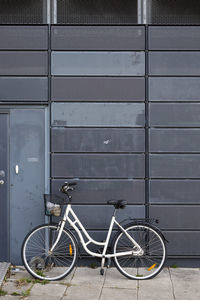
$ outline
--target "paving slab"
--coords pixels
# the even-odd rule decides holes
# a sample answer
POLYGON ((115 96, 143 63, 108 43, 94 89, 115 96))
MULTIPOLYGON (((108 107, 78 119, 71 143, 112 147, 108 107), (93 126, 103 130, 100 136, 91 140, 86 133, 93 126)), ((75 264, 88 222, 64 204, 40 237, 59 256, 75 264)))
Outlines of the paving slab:
POLYGON ((64 300, 98 300, 100 296, 102 288, 101 286, 80 286, 72 286, 67 289, 65 294, 67 294, 61 299, 64 300))
MULTIPOLYGON (((15 292, 21 294, 21 293, 26 291, 27 289, 31 288, 33 284, 31 283, 26 283, 22 285, 17 285, 17 280, 16 280, 13 282, 9 281, 3 284, 3 287, 2 287, 4 291, 5 291, 9 294, 11 294, 15 292)), ((1 297, 0 299, 2 299, 1 297)))
POLYGON ((174 269, 170 268, 170 273, 171 275, 174 292, 175 298, 177 300, 199 300, 200 298, 200 271, 199 269, 189 268, 182 268, 174 269))
MULTIPOLYGON (((72 278, 73 278, 76 271, 76 268, 74 268, 71 273, 59 281, 60 282, 67 283, 65 284, 71 283, 72 278)), ((56 281, 55 282, 56 284, 56 281)))
MULTIPOLYGON (((112 300, 110 299, 119 300, 125 299, 128 300, 136 300, 137 298, 137 290, 132 289, 128 289, 112 288, 104 287, 100 299, 101 300, 112 300)), ((147 298, 148 300, 150 299, 148 298, 147 298)))
POLYGON ((48 283, 50 284, 41 285, 43 284, 34 284, 33 288, 31 289, 30 296, 40 296, 40 298, 44 296, 52 296, 61 297, 63 296, 65 291, 67 287, 64 285, 58 283, 56 284, 48 283))
POLYGON ((10 265, 10 263, 6 262, 0 262, 0 287, 2 283, 9 267, 10 265))
POLYGON ((34 279, 34 277, 28 273, 28 272, 24 267, 18 266, 16 267, 17 271, 16 272, 12 271, 14 272, 10 274, 12 274, 11 277, 12 281, 14 279, 18 279, 16 280, 23 278, 34 279))
POLYGON ((123 275, 115 268, 109 268, 108 270, 107 268, 105 283, 104 282, 104 287, 120 288, 124 288, 135 289, 137 288, 137 280, 132 280, 127 278, 123 275))
POLYGON ((24 299, 22 300, 60 300, 63 298, 56 296, 44 295, 41 297, 35 296, 31 296, 24 299))
POLYGON ((0 299, 3 300, 17 300, 21 299, 22 300, 22 298, 17 296, 5 295, 6 296, 1 296, 0 299))
POLYGON ((72 285, 83 286, 102 286, 104 281, 104 276, 100 275, 100 268, 93 269, 89 268, 77 268, 75 272, 74 276, 71 281, 72 285))
POLYGON ((122 275, 116 268, 105 269, 105 275, 101 276, 99 272, 100 268, 95 269, 87 268, 88 267, 80 268, 80 267, 76 269, 68 276, 59 281, 51 282, 44 285, 37 283, 29 283, 20 287, 16 287, 17 279, 26 278, 28 273, 23 269, 19 276, 13 275, 12 274, 10 279, 2 285, 2 289, 8 292, 8 294, 0 297, 0 300, 17 300, 21 297, 10 295, 14 292, 22 293, 33 285, 30 294, 25 300, 79 300, 117 300, 123 297, 127 300, 181 300, 200 300, 200 270, 193 268, 180 268, 176 269, 170 268, 166 268, 158 275, 154 278, 149 280, 130 280, 122 275))
POLYGON ((160 299, 165 300, 174 300, 173 289, 169 271, 168 269, 164 269, 154 278, 147 280, 142 280, 138 281, 138 300, 147 300, 145 299, 152 300, 156 300, 160 299))

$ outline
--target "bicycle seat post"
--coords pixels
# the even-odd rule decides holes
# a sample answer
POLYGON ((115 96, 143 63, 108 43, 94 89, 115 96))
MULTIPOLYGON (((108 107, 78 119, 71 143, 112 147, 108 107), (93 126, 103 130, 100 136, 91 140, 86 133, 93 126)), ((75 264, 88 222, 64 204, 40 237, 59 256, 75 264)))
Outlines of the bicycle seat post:
POLYGON ((113 215, 115 218, 117 211, 117 210, 118 209, 114 208, 113 215))

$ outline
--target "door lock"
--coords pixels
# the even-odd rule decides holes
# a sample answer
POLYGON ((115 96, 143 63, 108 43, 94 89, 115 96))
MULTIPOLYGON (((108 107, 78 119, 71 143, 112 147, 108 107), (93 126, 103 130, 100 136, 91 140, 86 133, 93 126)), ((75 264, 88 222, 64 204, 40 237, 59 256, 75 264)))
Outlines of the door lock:
POLYGON ((4 180, 0 180, 0 184, 3 185, 4 184, 4 180))

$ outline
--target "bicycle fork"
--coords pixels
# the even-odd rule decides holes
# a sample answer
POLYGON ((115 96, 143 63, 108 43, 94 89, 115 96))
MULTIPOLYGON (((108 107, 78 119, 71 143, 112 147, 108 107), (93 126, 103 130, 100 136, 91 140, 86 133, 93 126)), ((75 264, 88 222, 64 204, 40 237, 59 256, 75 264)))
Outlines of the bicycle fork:
POLYGON ((57 237, 54 243, 50 249, 49 252, 49 254, 52 254, 53 251, 60 239, 63 229, 65 225, 66 220, 63 218, 62 222, 61 220, 61 225, 57 228, 59 228, 59 232, 57 237))

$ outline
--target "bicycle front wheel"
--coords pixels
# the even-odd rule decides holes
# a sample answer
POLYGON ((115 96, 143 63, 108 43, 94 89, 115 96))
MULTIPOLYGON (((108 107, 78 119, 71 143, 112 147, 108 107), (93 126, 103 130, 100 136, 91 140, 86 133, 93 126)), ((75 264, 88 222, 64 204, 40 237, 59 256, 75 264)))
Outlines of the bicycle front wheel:
POLYGON ((114 254, 121 252, 132 251, 131 255, 122 256, 118 256, 114 257, 114 261, 115 265, 120 272, 125 276, 131 279, 141 280, 153 278, 155 276, 161 271, 164 265, 166 258, 166 251, 165 242, 161 234, 155 227, 148 224, 136 224, 133 223, 128 225, 125 229, 128 234, 135 240, 142 250, 138 255, 136 251, 137 249, 127 235, 123 232, 118 233, 114 240, 112 249, 114 254))
POLYGON ((67 229, 63 229, 62 233, 59 240, 57 244, 52 252, 50 250, 57 238, 59 231, 56 226, 52 225, 41 225, 32 230, 25 238, 22 247, 22 259, 25 267, 30 274, 36 278, 43 280, 57 280, 61 279, 70 273, 73 269, 76 263, 78 255, 78 246, 76 241, 72 234, 67 229))

